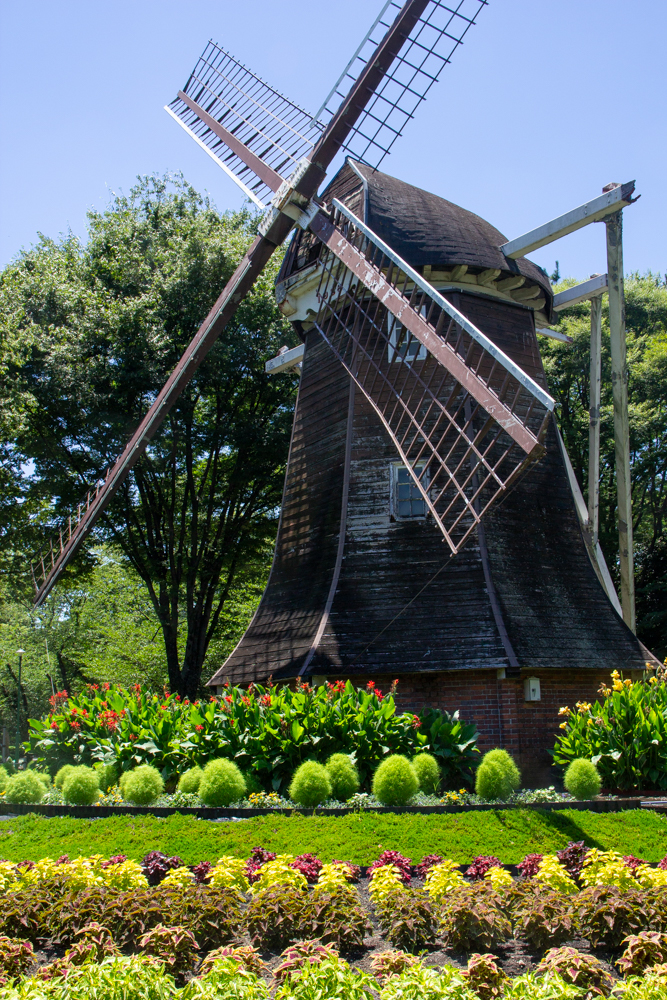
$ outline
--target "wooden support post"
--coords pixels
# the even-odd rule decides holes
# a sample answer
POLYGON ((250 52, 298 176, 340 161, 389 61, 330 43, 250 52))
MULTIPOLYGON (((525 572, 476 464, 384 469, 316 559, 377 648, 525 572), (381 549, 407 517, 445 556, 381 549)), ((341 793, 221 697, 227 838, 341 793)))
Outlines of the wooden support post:
POLYGON ((607 240, 610 338, 611 344, 613 401, 614 411, 615 461, 617 488, 619 544, 620 557, 621 599, 624 620, 631 630, 635 632, 635 591, 630 459, 629 442, 628 375, 627 365, 622 240, 622 210, 605 219, 607 240))
POLYGON ((602 301, 600 295, 591 299, 590 377, 589 404, 589 453, 588 476, 588 518, 592 547, 597 546, 599 531, 599 476, 600 454, 600 416, 601 394, 601 311, 602 301))

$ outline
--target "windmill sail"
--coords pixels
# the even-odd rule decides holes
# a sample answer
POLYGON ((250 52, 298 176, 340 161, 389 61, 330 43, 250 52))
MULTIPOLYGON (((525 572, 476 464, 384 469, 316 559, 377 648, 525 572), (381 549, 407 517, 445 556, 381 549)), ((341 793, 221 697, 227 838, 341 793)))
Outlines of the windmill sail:
MULTIPOLYGON (((460 45, 488 0, 429 0, 421 3, 421 13, 411 26, 400 48, 371 99, 343 145, 344 150, 353 157, 377 169, 388 154, 460 45)), ((391 22, 407 5, 394 0, 389 0, 317 114, 319 121, 327 125, 375 55, 381 38, 391 22)))
POLYGON ((420 493, 453 552, 457 552, 488 508, 528 465, 544 452, 540 440, 555 404, 550 396, 339 201, 334 200, 334 216, 331 222, 320 212, 310 227, 325 245, 318 296, 321 305, 315 326, 378 413, 420 493))

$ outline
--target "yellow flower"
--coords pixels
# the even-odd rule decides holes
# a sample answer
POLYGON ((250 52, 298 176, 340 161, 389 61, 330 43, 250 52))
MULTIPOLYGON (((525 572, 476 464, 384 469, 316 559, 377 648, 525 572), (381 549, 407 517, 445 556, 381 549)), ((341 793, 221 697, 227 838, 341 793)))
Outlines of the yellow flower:
POLYGON ((613 670, 610 676, 615 680, 618 680, 620 677, 618 670, 613 670))
POLYGON ((654 685, 658 683, 658 678, 654 676, 653 676, 649 679, 649 683, 652 685, 654 685))
POLYGON ((605 698, 609 698, 611 696, 612 692, 611 688, 604 686, 600 689, 602 694, 605 698))
POLYGON ((618 679, 613 681, 613 690, 618 692, 623 690, 623 682, 618 679))
POLYGON ((625 687, 630 687, 632 686, 632 682, 631 679, 625 679, 623 683, 625 687))
POLYGON ((567 706, 566 706, 559 708, 558 716, 569 716, 571 713, 571 709, 567 706))
POLYGON ((576 702, 576 706, 579 712, 583 713, 589 711, 591 707, 590 703, 584 701, 576 702))
POLYGON ((567 729, 568 724, 565 722, 564 722, 559 725, 559 728, 564 730, 567 729))
POLYGON ((590 726, 594 725, 593 724, 593 719, 591 718, 590 717, 587 721, 587 725, 590 726))

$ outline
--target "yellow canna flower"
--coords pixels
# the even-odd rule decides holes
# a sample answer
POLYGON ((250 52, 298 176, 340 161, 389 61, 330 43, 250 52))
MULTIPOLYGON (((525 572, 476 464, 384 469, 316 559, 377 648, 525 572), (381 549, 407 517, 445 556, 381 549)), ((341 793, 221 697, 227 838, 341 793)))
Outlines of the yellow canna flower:
POLYGON ((631 679, 627 679, 622 683, 627 687, 631 687, 632 685, 632 681, 631 679))
POLYGON ((613 683, 613 690, 618 692, 623 690, 623 683, 620 679, 616 679, 613 683))
POLYGON ((568 724, 565 722, 564 722, 559 725, 559 728, 564 730, 567 729, 568 724))
POLYGON ((650 678, 649 679, 649 683, 652 685, 654 685, 658 683, 658 678, 654 676, 650 678))
POLYGON ((568 706, 564 706, 564 707, 559 708, 558 716, 564 716, 569 717, 570 713, 571 715, 571 710, 568 706))

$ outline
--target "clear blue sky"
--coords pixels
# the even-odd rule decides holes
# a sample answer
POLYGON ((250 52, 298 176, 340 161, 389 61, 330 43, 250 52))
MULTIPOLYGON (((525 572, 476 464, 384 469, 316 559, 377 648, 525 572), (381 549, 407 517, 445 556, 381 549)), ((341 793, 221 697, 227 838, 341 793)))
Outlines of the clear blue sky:
MULTIPOLYGON (((213 38, 274 86, 312 112, 316 109, 382 5, 382 0, 283 0, 215 0, 115 0, 114 4, 97 0, 2 0, 0 7, 0 69, 2 92, 0 170, 0 266, 37 240, 38 231, 55 238, 69 228, 85 238, 87 209, 105 207, 112 191, 129 190, 137 174, 181 170, 196 188, 208 191, 219 208, 239 207, 244 195, 162 110, 186 80, 208 37, 213 38)), ((625 270, 667 272, 667 205, 665 120, 667 3, 663 0, 492 0, 383 169, 481 214, 511 238, 597 195, 605 182, 635 179, 642 199, 625 213, 625 270)), ((605 269, 603 225, 593 225, 531 256, 551 272, 557 256, 563 274, 581 278, 605 269)))

